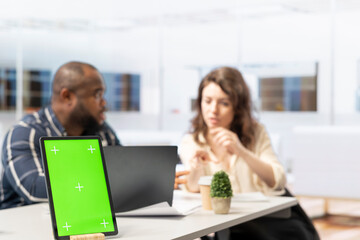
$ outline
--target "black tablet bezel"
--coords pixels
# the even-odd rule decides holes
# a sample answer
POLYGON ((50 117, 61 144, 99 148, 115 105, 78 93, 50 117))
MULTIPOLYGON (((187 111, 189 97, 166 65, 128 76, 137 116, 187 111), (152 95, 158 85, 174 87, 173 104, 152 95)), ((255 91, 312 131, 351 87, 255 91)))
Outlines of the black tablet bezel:
POLYGON ((89 140, 87 139, 94 140, 98 140, 102 159, 103 169, 105 176, 108 194, 114 227, 114 231, 110 232, 101 232, 106 236, 118 235, 118 229, 113 204, 107 170, 105 161, 104 156, 101 140, 98 136, 77 136, 79 137, 71 136, 65 136, 61 137, 41 137, 39 141, 40 143, 41 156, 42 158, 44 169, 46 183, 47 189, 47 193, 49 201, 49 205, 51 216, 53 231, 55 239, 62 240, 69 240, 71 235, 65 236, 59 236, 57 227, 55 214, 52 194, 50 181, 47 161, 45 152, 44 141, 49 140, 83 140, 81 139, 89 140))

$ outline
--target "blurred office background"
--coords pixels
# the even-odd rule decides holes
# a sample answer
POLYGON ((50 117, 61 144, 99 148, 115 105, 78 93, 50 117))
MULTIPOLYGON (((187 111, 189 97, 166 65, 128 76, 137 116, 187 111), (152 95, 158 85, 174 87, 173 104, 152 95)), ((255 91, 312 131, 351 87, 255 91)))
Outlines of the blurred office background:
POLYGON ((241 69, 251 89, 257 119, 266 125, 280 160, 286 168, 296 193, 307 195, 319 195, 346 198, 360 198, 360 192, 354 193, 352 183, 360 181, 360 165, 357 160, 360 153, 357 146, 360 142, 360 32, 358 28, 360 20, 360 1, 352 0, 234 0, 211 1, 207 0, 177 1, 155 0, 105 0, 101 1, 75 0, 47 1, 43 0, 25 1, 16 0, 0 2, 0 124, 1 142, 7 129, 25 114, 38 109, 49 102, 52 76, 61 64, 71 60, 85 61, 94 65, 103 73, 108 89, 106 95, 109 109, 108 122, 114 127, 124 145, 163 144, 178 144, 182 135, 190 129, 190 120, 194 114, 192 107, 201 78, 212 69, 219 66, 231 66, 241 69))

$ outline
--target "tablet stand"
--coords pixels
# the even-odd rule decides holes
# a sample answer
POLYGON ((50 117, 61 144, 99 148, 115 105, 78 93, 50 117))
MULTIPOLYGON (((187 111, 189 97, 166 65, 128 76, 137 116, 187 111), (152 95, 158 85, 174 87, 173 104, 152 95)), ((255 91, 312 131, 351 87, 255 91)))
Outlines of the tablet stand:
POLYGON ((102 233, 98 233, 94 234, 90 234, 78 235, 74 235, 70 236, 70 240, 103 240, 105 239, 105 235, 102 233))

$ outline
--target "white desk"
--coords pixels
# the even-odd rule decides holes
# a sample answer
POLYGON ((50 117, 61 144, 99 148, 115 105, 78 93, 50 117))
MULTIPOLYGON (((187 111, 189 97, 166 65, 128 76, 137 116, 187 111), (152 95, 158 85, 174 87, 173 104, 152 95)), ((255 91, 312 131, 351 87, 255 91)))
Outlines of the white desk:
MULTIPOLYGON (((226 215, 216 215, 211 211, 207 211, 200 208, 193 213, 185 217, 139 217, 117 218, 119 233, 114 239, 121 239, 125 240, 130 239, 155 239, 160 240, 179 239, 192 239, 217 231, 267 215, 287 209, 297 204, 296 198, 282 197, 271 197, 269 201, 259 202, 232 202, 230 213, 226 215)), ((4 210, 0 210, 0 239, 15 240, 24 239, 33 240, 46 240, 53 239, 52 227, 47 203, 46 203, 4 210)), ((175 201, 200 201, 199 197, 192 195, 183 195, 176 194, 175 201)))

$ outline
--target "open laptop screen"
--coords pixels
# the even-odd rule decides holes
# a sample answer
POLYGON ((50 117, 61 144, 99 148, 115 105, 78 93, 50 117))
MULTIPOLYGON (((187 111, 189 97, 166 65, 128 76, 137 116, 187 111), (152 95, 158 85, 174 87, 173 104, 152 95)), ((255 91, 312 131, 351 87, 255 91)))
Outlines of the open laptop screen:
POLYGON ((115 213, 128 211, 166 201, 170 206, 172 205, 176 164, 178 163, 177 146, 109 146, 104 148, 105 159, 108 173, 111 191, 113 199, 115 213))

